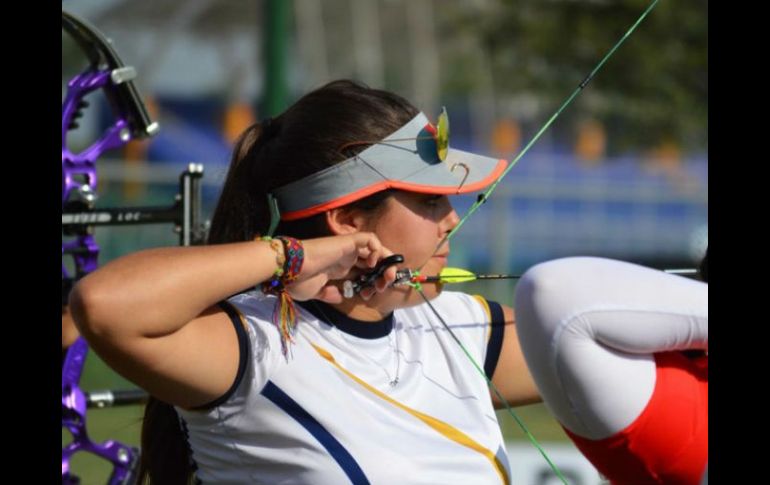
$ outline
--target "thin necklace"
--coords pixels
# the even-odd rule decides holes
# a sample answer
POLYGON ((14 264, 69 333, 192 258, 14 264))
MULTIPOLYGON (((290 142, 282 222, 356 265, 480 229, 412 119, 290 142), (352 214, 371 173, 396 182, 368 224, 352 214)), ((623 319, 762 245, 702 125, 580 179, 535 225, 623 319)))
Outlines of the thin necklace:
MULTIPOLYGON (((396 377, 391 378, 391 375, 384 366, 378 363, 364 352, 356 348, 357 352, 367 360, 372 363, 381 368, 388 378, 390 387, 394 387, 399 383, 400 363, 400 359, 399 338, 397 328, 394 320, 391 332, 391 334, 395 333, 395 346, 394 351, 396 358, 396 366, 394 376, 396 377)), ((313 305, 324 318, 328 324, 331 324, 340 334, 345 341, 353 347, 356 347, 345 336, 345 332, 337 327, 323 310, 315 301, 310 301, 313 305)), ((390 333, 389 335, 389 343, 390 341, 390 333)))

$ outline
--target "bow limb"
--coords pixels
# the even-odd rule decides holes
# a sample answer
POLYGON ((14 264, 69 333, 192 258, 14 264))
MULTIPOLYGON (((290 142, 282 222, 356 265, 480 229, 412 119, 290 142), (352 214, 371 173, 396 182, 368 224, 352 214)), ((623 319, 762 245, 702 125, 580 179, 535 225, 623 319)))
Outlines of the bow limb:
MULTIPOLYGON (((95 162, 105 151, 122 146, 132 139, 151 136, 158 132, 158 124, 151 120, 132 80, 136 76, 133 68, 124 65, 106 37, 85 21, 62 10, 62 28, 70 34, 89 58, 90 64, 85 70, 70 81, 62 107, 62 208, 82 207, 93 208, 98 181, 95 162), (67 132, 78 127, 77 120, 88 106, 85 95, 102 89, 110 103, 115 121, 98 140, 80 153, 74 153, 67 147, 67 132)), ((84 451, 99 456, 112 464, 113 469, 108 481, 109 485, 133 483, 136 464, 139 456, 139 449, 111 440, 101 444, 92 442, 87 433, 86 422, 87 398, 79 385, 89 346, 81 336, 70 346, 62 366, 62 426, 70 431, 73 441, 62 448, 62 484, 74 484, 80 481, 70 472, 70 459, 74 453, 84 451)), ((99 248, 86 225, 70 232, 64 230, 63 235, 76 237, 72 240, 62 242, 62 256, 69 255, 74 258, 75 274, 71 276, 62 262, 62 303, 66 302, 66 293, 75 280, 96 269, 99 248)))

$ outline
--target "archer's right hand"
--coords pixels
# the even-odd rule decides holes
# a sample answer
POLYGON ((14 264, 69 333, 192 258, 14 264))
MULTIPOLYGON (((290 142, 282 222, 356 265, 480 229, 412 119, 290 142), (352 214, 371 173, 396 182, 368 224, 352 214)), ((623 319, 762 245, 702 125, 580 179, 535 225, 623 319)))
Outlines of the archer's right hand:
MULTIPOLYGON (((373 232, 358 232, 357 233, 305 240, 302 241, 304 249, 304 261, 302 269, 296 281, 286 287, 291 297, 299 301, 316 299, 330 303, 339 303, 343 301, 343 296, 339 287, 331 282, 348 277, 357 270, 365 271, 375 267, 380 260, 394 253, 385 248, 373 232)), ((376 280, 373 290, 361 295, 368 299, 374 292, 384 292, 396 279, 396 266, 391 266, 376 280)))

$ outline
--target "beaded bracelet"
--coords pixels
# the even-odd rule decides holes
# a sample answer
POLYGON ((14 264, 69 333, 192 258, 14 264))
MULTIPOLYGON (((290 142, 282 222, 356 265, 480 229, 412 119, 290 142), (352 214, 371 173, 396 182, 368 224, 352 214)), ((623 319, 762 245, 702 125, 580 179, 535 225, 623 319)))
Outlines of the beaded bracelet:
POLYGON ((274 273, 272 278, 279 278, 283 275, 284 271, 284 267, 286 260, 284 248, 282 241, 278 239, 273 239, 268 237, 264 237, 260 239, 269 243, 270 247, 276 252, 276 269, 274 273))

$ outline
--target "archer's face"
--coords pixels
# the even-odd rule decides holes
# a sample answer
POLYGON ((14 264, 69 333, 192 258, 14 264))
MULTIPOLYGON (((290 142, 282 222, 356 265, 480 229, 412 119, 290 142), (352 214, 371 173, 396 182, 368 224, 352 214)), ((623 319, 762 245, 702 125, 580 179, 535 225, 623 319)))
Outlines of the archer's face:
MULTIPOLYGON (((402 254, 406 260, 399 267, 418 269, 425 275, 436 275, 446 266, 449 252, 449 243, 445 243, 437 250, 437 244, 457 225, 459 219, 447 196, 422 194, 399 191, 387 200, 382 211, 369 229, 376 233, 383 244, 394 253, 402 254)), ((376 297, 400 307, 415 305, 423 302, 423 298, 408 286, 398 286, 376 297)), ((439 294, 441 286, 434 284, 425 284, 422 289, 428 298, 433 298, 439 294)))

